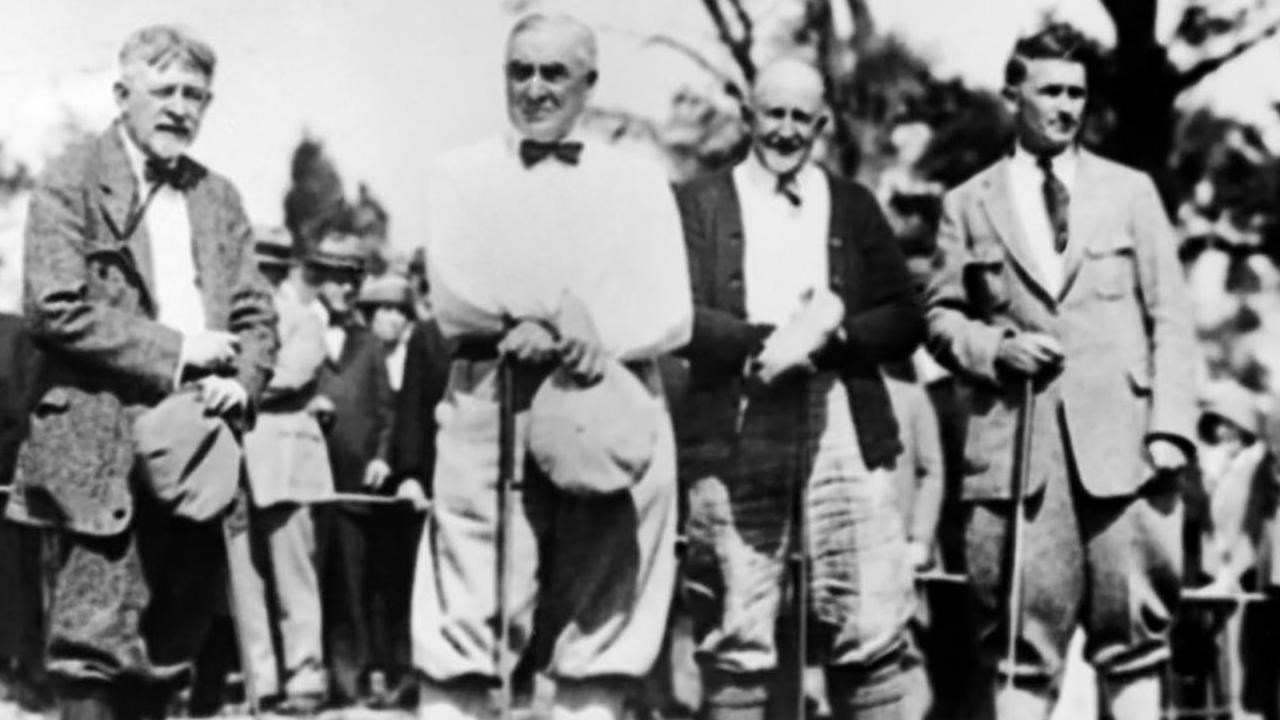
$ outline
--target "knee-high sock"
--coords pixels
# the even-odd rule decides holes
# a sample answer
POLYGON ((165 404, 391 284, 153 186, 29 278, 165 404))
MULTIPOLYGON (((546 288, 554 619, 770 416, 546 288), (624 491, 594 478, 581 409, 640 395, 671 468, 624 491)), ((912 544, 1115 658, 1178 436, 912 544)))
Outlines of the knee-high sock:
POLYGON ((1104 682, 1105 697, 1109 705, 1112 717, 1128 720, 1157 720, 1161 714, 1161 684, 1158 672, 1153 671, 1120 679, 1106 678, 1104 682))

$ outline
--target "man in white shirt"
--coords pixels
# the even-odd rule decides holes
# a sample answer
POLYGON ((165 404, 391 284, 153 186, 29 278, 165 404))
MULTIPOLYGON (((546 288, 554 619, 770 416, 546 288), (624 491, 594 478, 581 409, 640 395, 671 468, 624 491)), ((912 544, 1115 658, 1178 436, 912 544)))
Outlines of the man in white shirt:
POLYGON ((205 639, 226 562, 221 531, 215 523, 198 523, 175 516, 140 488, 131 431, 134 419, 172 393, 188 389, 198 392, 207 410, 244 429, 273 364, 277 341, 271 297, 254 263, 249 227, 234 187, 185 155, 209 106, 216 56, 209 46, 182 28, 154 25, 131 34, 120 53, 120 77, 114 87, 121 118, 105 134, 73 147, 51 163, 34 192, 27 224, 24 263, 26 320, 44 353, 29 436, 21 449, 9 517, 55 529, 60 564, 52 568, 48 652, 49 671, 60 681, 63 718, 163 717, 167 695, 205 639))
MULTIPOLYGON (((903 447, 879 363, 907 358, 923 336, 922 314, 896 239, 873 195, 865 188, 829 174, 810 159, 827 119, 821 77, 811 65, 786 57, 760 70, 748 105, 753 144, 749 156, 733 169, 690 182, 678 191, 690 261, 695 308, 694 332, 683 354, 690 363, 689 389, 678 424, 682 474, 690 487, 686 579, 696 624, 708 719, 762 720, 797 677, 800 663, 781 654, 775 633, 796 636, 792 622, 779 629, 779 615, 805 612, 813 653, 826 664, 829 701, 835 718, 906 718, 906 625, 913 612, 913 580, 890 470, 903 447), (802 588, 792 582, 792 597, 810 597, 805 606, 786 613, 784 598, 792 557, 806 564, 802 588)), ((784 717, 794 717, 797 708, 783 701, 784 717)))
POLYGON ((1057 694, 1068 641, 1079 623, 1089 638, 1084 652, 1101 677, 1112 717, 1154 720, 1161 712, 1159 670, 1169 657, 1168 634, 1181 580, 1181 510, 1177 480, 1191 454, 1195 408, 1195 348, 1189 304, 1171 228, 1150 178, 1097 157, 1077 146, 1087 92, 1085 67, 1077 53, 1084 41, 1072 28, 1057 24, 1018 42, 1006 69, 1006 95, 1014 115, 1018 142, 1012 153, 947 195, 938 241, 943 260, 926 289, 930 350, 971 392, 962 499, 969 504, 966 534, 967 567, 977 596, 980 658, 997 674, 996 711, 999 718, 1047 718, 1057 694), (1014 600, 1020 619, 1012 667, 1007 660, 1011 537, 1015 511, 1025 517, 1021 598, 1014 600), (1028 380, 1035 398, 1025 505, 1012 503, 1019 414, 1028 380))
MULTIPOLYGON (((596 42, 590 29, 566 16, 532 15, 518 22, 509 37, 505 70, 511 133, 447 154, 435 166, 429 191, 431 221, 426 257, 435 316, 445 337, 458 340, 446 398, 440 406, 432 529, 424 538, 416 576, 413 625, 415 661, 429 678, 421 708, 421 718, 470 718, 486 714, 485 686, 498 675, 494 663, 496 494, 498 451, 497 359, 501 353, 514 362, 521 435, 530 392, 558 365, 585 384, 599 380, 609 357, 625 363, 648 389, 655 407, 663 403, 655 358, 687 342, 692 317, 677 208, 667 180, 660 168, 576 136, 576 126, 596 79, 596 42)), ((524 480, 514 502, 508 597, 513 651, 526 652, 533 633, 545 641, 540 658, 558 685, 552 716, 558 720, 622 717, 623 679, 644 676, 658 654, 675 580, 676 491, 674 445, 664 412, 650 467, 629 491, 590 500, 561 491, 531 462, 516 465, 524 480)))

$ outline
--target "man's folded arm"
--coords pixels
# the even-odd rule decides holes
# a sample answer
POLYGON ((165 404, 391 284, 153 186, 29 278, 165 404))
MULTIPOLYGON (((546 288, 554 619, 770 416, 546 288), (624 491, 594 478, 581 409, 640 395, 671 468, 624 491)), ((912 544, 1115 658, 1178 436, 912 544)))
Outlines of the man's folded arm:
POLYGON ((24 308, 28 326, 36 340, 91 366, 134 379, 162 395, 172 391, 178 371, 182 340, 181 333, 156 321, 89 299, 86 212, 83 204, 88 202, 83 189, 41 182, 32 195, 24 242, 24 308))
POLYGON ((1001 383, 996 361, 1001 340, 1010 334, 1010 330, 970 317, 970 300, 964 280, 965 269, 971 260, 960 208, 961 199, 952 193, 944 198, 944 209, 937 236, 938 250, 941 255, 941 265, 932 275, 925 291, 927 332, 927 348, 944 367, 958 374, 994 385, 1001 383))

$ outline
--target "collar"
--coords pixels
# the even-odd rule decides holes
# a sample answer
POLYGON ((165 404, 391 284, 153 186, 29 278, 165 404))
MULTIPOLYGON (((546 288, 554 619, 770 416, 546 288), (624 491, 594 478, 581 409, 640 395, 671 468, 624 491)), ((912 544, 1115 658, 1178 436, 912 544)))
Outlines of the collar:
MULTIPOLYGON (((742 177, 749 183, 760 191, 769 194, 777 192, 779 176, 763 164, 755 152, 751 150, 741 165, 742 177)), ((797 193, 804 202, 809 201, 815 188, 815 183, 822 171, 811 159, 807 159, 797 170, 792 184, 797 193)))
POLYGON ((309 303, 309 308, 321 321, 323 326, 328 328, 330 321, 330 313, 328 309, 320 299, 316 298, 309 303))
MULTIPOLYGON (((1055 175, 1070 187, 1076 175, 1080 154, 1078 145, 1074 144, 1051 158, 1051 166, 1055 175)), ((1025 149, 1020 142, 1015 144, 1014 152, 1011 161, 1023 169, 1037 173, 1041 172, 1038 164, 1038 157, 1025 149)))
POLYGON ((131 137, 121 121, 116 128, 121 140, 122 145, 132 173, 138 187, 146 187, 145 176, 146 157, 144 153, 131 137))

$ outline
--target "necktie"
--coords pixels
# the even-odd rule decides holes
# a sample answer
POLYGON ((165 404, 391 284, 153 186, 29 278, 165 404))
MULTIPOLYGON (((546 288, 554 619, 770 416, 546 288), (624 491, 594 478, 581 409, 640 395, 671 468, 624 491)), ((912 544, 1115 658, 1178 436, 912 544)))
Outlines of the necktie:
POLYGON ((519 148, 519 153, 521 160, 525 167, 532 167, 548 157, 554 157, 558 160, 569 165, 578 165, 583 148, 583 144, 579 142, 544 142, 526 139, 521 142, 519 148))
POLYGON ((799 193, 794 172, 782 175, 778 175, 775 191, 785 197, 793 206, 798 207, 802 204, 802 199, 799 193))
POLYGON ((1068 188, 1054 173, 1052 167, 1052 156, 1042 155, 1037 157, 1037 165, 1044 174, 1042 189, 1047 213, 1053 230, 1055 251, 1060 254, 1064 252, 1067 244, 1069 230, 1068 223, 1070 198, 1068 188))

